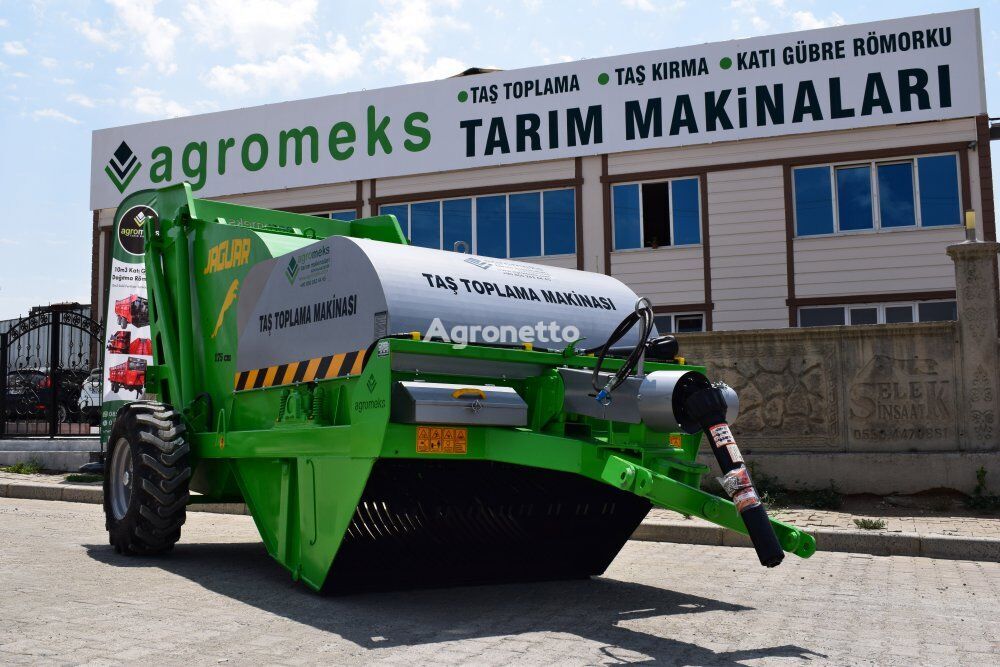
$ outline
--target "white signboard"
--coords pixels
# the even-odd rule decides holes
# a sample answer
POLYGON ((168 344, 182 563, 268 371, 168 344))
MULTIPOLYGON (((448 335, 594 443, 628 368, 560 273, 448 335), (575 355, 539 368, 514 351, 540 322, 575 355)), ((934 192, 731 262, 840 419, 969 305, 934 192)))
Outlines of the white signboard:
POLYGON ((187 180, 205 197, 504 164, 781 135, 973 116, 986 112, 978 9, 581 61, 289 102, 96 131, 92 140, 91 208, 115 207, 126 193, 187 180))

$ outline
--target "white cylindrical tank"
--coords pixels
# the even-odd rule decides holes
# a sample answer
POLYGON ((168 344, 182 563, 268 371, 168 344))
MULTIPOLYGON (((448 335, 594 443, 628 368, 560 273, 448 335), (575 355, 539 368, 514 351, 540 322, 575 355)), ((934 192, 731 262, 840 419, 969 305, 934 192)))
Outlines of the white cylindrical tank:
MULTIPOLYGON (((563 349, 572 338, 585 338, 588 348, 602 344, 618 324, 633 310, 638 296, 619 280, 600 274, 363 239, 334 236, 252 267, 241 287, 238 311, 239 343, 237 365, 241 371, 367 348, 373 341, 386 335, 418 331, 422 336, 445 337, 455 342, 519 343, 530 342, 539 348, 563 349)), ((635 344, 637 329, 620 344, 635 344)))

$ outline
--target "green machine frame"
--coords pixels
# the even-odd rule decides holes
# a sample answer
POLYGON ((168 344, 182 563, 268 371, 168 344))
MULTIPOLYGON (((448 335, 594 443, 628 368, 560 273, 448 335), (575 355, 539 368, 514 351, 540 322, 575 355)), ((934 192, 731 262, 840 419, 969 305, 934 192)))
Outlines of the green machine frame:
MULTIPOLYGON (((647 500, 651 505, 694 516, 745 534, 747 529, 732 502, 700 490, 700 480, 709 469, 695 460, 703 435, 653 433, 643 425, 610 422, 564 412, 560 368, 593 369, 597 359, 576 352, 572 346, 560 352, 478 345, 462 346, 398 336, 381 339, 345 375, 236 390, 236 305, 239 285, 253 263, 289 252, 331 235, 347 235, 397 243, 407 243, 394 217, 384 216, 347 222, 195 199, 188 184, 179 184, 159 191, 158 222, 146 242, 146 268, 155 363, 147 370, 147 391, 183 414, 194 469, 191 502, 246 502, 269 553, 298 579, 315 589, 323 587, 376 461, 400 459, 464 462, 483 461, 576 475, 647 500), (514 388, 528 405, 528 424, 523 427, 467 426, 465 452, 418 451, 418 425, 394 423, 389 416, 393 383, 418 377, 417 372, 392 370, 396 355, 446 357, 455 368, 485 362, 532 368, 519 379, 489 378, 484 381, 514 388), (212 265, 212 250, 235 240, 250 240, 249 254, 212 265)), ((771 519, 783 550, 807 558, 815 552, 815 539, 796 527, 771 519)), ((485 380, 474 375, 422 373, 419 378, 431 381, 481 383, 485 380)), ((646 370, 703 370, 696 366, 646 362, 646 370)), ((622 360, 607 359, 606 370, 620 368, 622 360)))

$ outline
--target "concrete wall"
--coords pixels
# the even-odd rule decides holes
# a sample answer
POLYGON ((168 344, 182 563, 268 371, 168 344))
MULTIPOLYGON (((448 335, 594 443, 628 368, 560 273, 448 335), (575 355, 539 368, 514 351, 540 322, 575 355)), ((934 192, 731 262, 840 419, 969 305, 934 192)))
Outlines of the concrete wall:
POLYGON ((683 336, 681 340, 683 354, 694 363, 704 363, 711 377, 727 381, 740 395, 740 414, 733 432, 747 452, 803 452, 959 451, 966 426, 959 423, 961 382, 956 322, 935 323, 724 332, 683 336))
POLYGON ((795 488, 823 488, 832 481, 846 492, 914 492, 937 487, 952 487, 969 493, 976 483, 975 472, 981 465, 988 470, 987 481, 994 492, 1000 492, 1000 358, 997 287, 993 266, 999 246, 995 243, 962 243, 948 247, 958 298, 959 322, 718 332, 678 336, 682 353, 692 363, 705 365, 711 378, 727 381, 740 395, 740 414, 732 428, 749 461, 795 488))

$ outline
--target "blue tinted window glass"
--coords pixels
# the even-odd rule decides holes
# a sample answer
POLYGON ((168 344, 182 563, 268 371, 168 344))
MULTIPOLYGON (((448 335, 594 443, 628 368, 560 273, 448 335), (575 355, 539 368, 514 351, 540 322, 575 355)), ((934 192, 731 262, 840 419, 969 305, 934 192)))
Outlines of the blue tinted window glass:
POLYGON ((879 204, 881 227, 886 228, 912 226, 916 225, 914 191, 912 173, 913 166, 911 162, 906 163, 879 165, 877 169, 879 204))
POLYGON ((796 224, 796 234, 802 236, 833 233, 833 201, 829 167, 812 167, 793 170, 796 224))
POLYGON ((488 196, 476 198, 476 215, 477 245, 476 254, 497 257, 507 257, 506 230, 506 196, 499 196, 488 196))
POLYGON ((447 200, 442 203, 443 221, 443 249, 451 251, 455 249, 456 242, 464 241, 466 245, 464 252, 472 253, 472 210, 471 199, 467 199, 447 200))
POLYGON ((695 244, 700 243, 699 183, 697 178, 672 181, 673 244, 678 245, 695 244))
POLYGON ((639 186, 635 184, 629 185, 618 185, 613 187, 614 248, 618 250, 643 247, 640 232, 640 211, 639 186))
POLYGON ((441 245, 440 220, 440 201, 415 203, 411 205, 411 244, 419 246, 440 249, 441 245))
POLYGON ((575 194, 573 189, 566 189, 543 192, 544 224, 544 255, 566 254, 576 253, 575 234, 575 194))
POLYGON ((393 205, 381 206, 379 211, 381 215, 394 215, 401 228, 403 235, 409 238, 408 213, 408 205, 404 204, 402 205, 393 205))
POLYGON ((352 221, 357 219, 357 213, 355 209, 350 209, 348 210, 344 210, 331 213, 329 217, 332 219, 336 219, 346 221, 352 221))
POLYGON ((542 255, 541 242, 541 193, 513 194, 509 196, 510 252, 510 257, 533 257, 542 255))
POLYGON ((922 226, 935 226, 961 224, 961 215, 956 157, 952 155, 918 158, 918 170, 920 197, 921 222, 922 226))
POLYGON ((843 231, 873 229, 871 181, 870 176, 870 166, 864 166, 836 168, 839 229, 843 231))

